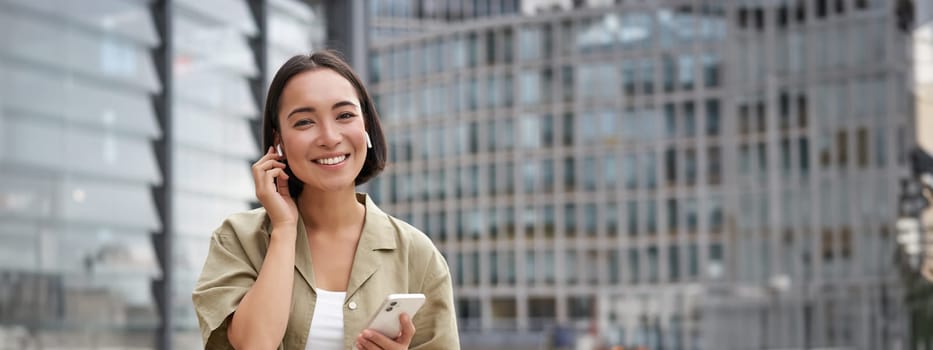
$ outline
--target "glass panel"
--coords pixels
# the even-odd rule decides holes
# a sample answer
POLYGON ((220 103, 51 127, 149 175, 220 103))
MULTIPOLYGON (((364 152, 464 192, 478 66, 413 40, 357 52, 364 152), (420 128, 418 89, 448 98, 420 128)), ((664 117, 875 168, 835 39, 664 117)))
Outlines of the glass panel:
POLYGON ((0 36, 0 52, 4 52, 14 57, 34 64, 38 64, 61 68, 70 72, 79 72, 114 81, 150 92, 156 91, 161 88, 156 76, 148 48, 126 39, 70 29, 61 22, 41 22, 13 12, 0 12, 0 32, 18 34, 0 36), (62 52, 68 52, 68 59, 60 59, 62 52))
POLYGON ((0 158, 3 163, 37 166, 50 170, 75 172, 90 175, 113 177, 155 184, 161 181, 149 140, 131 138, 111 132, 100 132, 25 117, 9 116, 3 119, 4 127, 0 132, 8 144, 0 158))
POLYGON ((148 95, 144 92, 128 90, 111 85, 104 85, 84 79, 75 79, 66 82, 61 75, 31 64, 23 65, 12 65, 8 67, 0 66, 0 75, 5 78, 0 80, 0 94, 3 98, 2 103, 8 108, 58 119, 71 121, 95 127, 117 130, 149 137, 157 137, 160 133, 157 125, 153 107, 148 95))
POLYGON ((255 35, 258 31, 252 15, 245 1, 239 0, 178 0, 173 2, 179 15, 207 17, 207 18, 200 20, 204 23, 224 23, 228 26, 235 28, 245 35, 255 35), (217 9, 223 9, 223 11, 217 11, 217 9))
POLYGON ((192 149, 185 149, 174 154, 174 173, 177 189, 201 193, 209 193, 245 201, 250 201, 254 199, 255 194, 253 181, 249 163, 245 160, 221 157, 216 154, 192 149))
POLYGON ((184 119, 183 123, 173 123, 174 129, 174 136, 177 143, 223 154, 238 156, 245 158, 252 157, 259 147, 254 138, 247 119, 232 119, 214 110, 195 105, 180 102, 175 104, 173 113, 179 121, 184 119), (204 132, 209 129, 213 132, 204 132))
POLYGON ((154 23, 146 7, 135 4, 117 0, 87 0, 78 2, 53 0, 6 0, 7 3, 17 7, 27 8, 39 11, 52 16, 66 19, 85 26, 89 26, 99 31, 123 35, 147 46, 155 46, 159 41, 158 35, 155 30, 154 23))

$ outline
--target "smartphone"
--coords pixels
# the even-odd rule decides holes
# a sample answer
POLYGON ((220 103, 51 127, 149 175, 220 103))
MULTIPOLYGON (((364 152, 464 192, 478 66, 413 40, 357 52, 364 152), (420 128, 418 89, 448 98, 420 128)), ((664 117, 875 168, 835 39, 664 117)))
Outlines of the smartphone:
POLYGON ((401 330, 401 326, 399 318, 402 313, 407 313, 410 318, 413 318, 417 311, 421 308, 425 301, 425 295, 420 293, 415 294, 392 294, 388 295, 380 307, 371 318, 368 324, 367 328, 377 331, 393 340, 400 335, 401 330))

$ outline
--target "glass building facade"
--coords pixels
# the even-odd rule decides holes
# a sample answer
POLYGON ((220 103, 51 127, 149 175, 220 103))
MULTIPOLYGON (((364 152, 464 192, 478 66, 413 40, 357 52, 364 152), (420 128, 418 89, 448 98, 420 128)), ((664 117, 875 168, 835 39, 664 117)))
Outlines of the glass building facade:
MULTIPOLYGON (((893 261, 897 175, 906 172, 905 151, 913 141, 913 115, 904 55, 908 37, 896 27, 894 1, 635 1, 541 11, 532 16, 519 13, 436 24, 406 12, 417 2, 377 1, 370 3, 370 31, 368 76, 391 146, 389 168, 369 186, 373 196, 392 212, 426 231, 444 253, 452 270, 464 347, 534 348, 564 329, 595 333, 608 345, 678 349, 806 348, 810 347, 895 348, 903 344, 905 323, 893 261), (535 335, 520 345, 513 335, 535 335)), ((471 7, 500 2, 473 1, 471 7)))
POLYGON ((206 255, 210 234, 228 214, 250 208, 254 200, 249 164, 258 157, 258 116, 268 77, 290 54, 305 53, 325 41, 321 2, 285 0, 251 1, 232 0, 120 1, 1 0, 0 9, 0 95, 0 225, 0 348, 32 349, 51 348, 199 348, 201 341, 190 295, 206 255))

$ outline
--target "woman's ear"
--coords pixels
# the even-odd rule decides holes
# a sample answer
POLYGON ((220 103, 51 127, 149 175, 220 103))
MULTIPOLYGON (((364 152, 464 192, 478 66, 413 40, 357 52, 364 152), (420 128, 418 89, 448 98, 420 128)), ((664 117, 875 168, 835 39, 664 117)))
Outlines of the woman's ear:
POLYGON ((281 139, 278 133, 274 131, 273 136, 273 146, 277 154, 280 158, 284 156, 284 152, 282 148, 281 139))

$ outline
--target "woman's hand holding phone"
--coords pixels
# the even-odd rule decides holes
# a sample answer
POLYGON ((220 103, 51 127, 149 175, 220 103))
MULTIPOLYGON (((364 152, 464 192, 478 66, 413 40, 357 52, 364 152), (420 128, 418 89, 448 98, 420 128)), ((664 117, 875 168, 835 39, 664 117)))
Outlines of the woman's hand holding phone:
POLYGON ((392 339, 372 329, 366 329, 357 337, 356 348, 362 350, 385 350, 408 349, 415 332, 415 328, 410 316, 406 313, 401 313, 399 319, 401 332, 397 338, 392 339))
POLYGON ((295 203, 289 192, 287 182, 289 177, 285 172, 286 165, 278 159, 282 158, 275 151, 271 146, 265 155, 252 165, 252 169, 256 190, 256 197, 266 210, 274 227, 288 227, 297 225, 298 219, 298 211, 295 203))
POLYGON ((389 294, 371 318, 366 329, 357 337, 356 348, 368 350, 408 349, 416 330, 411 319, 418 311, 425 302, 425 295, 420 293, 412 294, 389 294))

